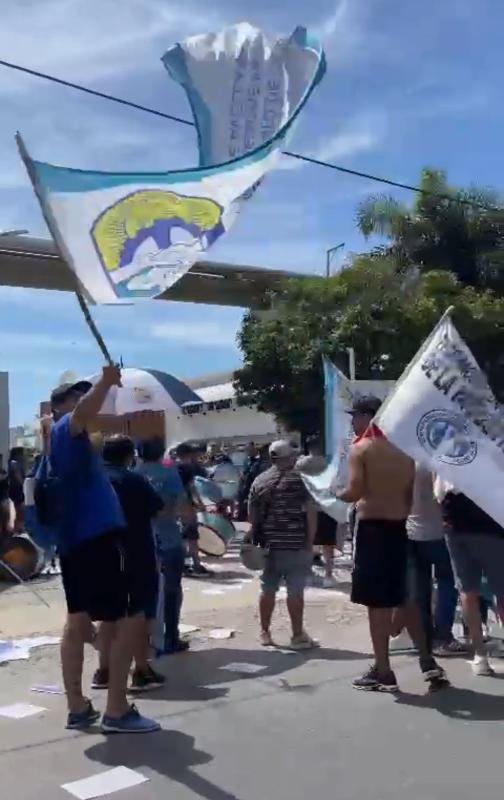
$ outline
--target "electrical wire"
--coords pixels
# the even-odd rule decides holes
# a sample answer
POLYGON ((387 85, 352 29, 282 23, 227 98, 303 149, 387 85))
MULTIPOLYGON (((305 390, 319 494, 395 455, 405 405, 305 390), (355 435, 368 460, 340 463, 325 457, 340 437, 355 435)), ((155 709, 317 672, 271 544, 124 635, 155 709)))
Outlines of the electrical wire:
MULTIPOLYGON (((290 151, 283 151, 284 155, 298 160, 327 168, 346 174, 424 195, 433 197, 455 203, 485 210, 494 210, 501 211, 502 208, 497 207, 464 198, 457 198, 447 194, 432 192, 416 186, 352 169, 303 154, 290 151)), ((102 92, 49 74, 0 59, 1 66, 26 74, 112 102, 138 110, 152 115, 188 126, 195 127, 194 122, 187 119, 154 109, 117 96, 102 92)))

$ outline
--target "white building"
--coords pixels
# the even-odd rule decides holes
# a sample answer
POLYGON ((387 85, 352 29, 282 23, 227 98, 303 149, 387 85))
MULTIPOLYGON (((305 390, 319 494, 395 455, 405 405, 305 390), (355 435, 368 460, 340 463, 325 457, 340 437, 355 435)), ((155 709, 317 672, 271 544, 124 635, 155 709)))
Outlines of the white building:
POLYGON ((0 372, 0 450, 1 460, 3 467, 7 466, 9 451, 9 420, 10 416, 9 409, 9 377, 7 372, 0 372))
POLYGON ((201 398, 202 402, 187 405, 176 419, 167 417, 166 441, 168 446, 187 440, 214 441, 221 443, 243 444, 252 440, 258 443, 267 443, 281 434, 281 430, 273 416, 257 410, 256 406, 244 403, 237 399, 232 380, 232 373, 220 373, 185 381, 201 398))

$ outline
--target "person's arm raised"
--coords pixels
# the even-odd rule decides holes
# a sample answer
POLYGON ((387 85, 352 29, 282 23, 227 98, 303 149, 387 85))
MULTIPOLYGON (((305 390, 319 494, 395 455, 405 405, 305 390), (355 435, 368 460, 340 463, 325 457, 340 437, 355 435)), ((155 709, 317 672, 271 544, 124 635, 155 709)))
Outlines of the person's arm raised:
POLYGON ((116 366, 105 366, 102 370, 102 374, 100 378, 96 383, 81 399, 72 413, 70 421, 70 428, 72 435, 77 435, 87 429, 90 425, 97 417, 102 407, 108 392, 112 386, 121 386, 121 375, 120 368, 116 366))
POLYGON ((363 452, 361 447, 353 445, 350 449, 348 461, 348 475, 346 487, 336 493, 337 498, 348 503, 354 503, 361 499, 364 493, 365 479, 365 473, 363 459, 363 452))

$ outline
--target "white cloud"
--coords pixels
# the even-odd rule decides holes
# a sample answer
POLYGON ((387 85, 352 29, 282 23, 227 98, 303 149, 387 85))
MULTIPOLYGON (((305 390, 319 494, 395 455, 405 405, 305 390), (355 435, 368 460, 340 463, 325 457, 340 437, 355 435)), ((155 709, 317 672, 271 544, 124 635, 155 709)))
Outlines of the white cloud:
POLYGON ((164 322, 152 325, 148 332, 154 338, 169 340, 175 342, 179 342, 185 346, 196 346, 201 348, 214 347, 237 348, 235 339, 236 333, 235 327, 211 322, 199 322, 194 320, 186 322, 164 322))
MULTIPOLYGON (((163 48, 173 43, 174 38, 214 27, 221 24, 217 12, 208 11, 196 0, 187 0, 167 3, 162 0, 130 0, 120 3, 115 0, 24 0, 3 0, 0 48, 4 60, 18 63, 21 55, 24 65, 48 72, 56 72, 69 80, 85 79, 91 81, 107 77, 122 76, 141 68, 144 72, 156 67, 163 48), (151 46, 154 42, 158 45, 157 50, 151 46)), ((15 79, 16 84, 28 86, 29 82, 15 79)))
POLYGON ((374 149, 380 141, 380 138, 375 134, 369 131, 361 131, 363 132, 347 133, 343 132, 323 141, 313 155, 313 157, 322 160, 329 160, 338 158, 350 157, 359 153, 374 149))
POLYGON ((349 0, 339 0, 336 4, 334 10, 315 27, 314 34, 320 38, 322 42, 340 33, 341 28, 347 20, 350 7, 349 0))
MULTIPOLYGON (((322 139, 311 149, 304 151, 309 156, 318 160, 327 161, 350 158, 361 153, 374 150, 384 142, 388 131, 388 118, 384 112, 372 110, 363 110, 347 121, 342 125, 337 133, 322 139)), ((278 167, 283 170, 293 170, 300 169, 308 163, 287 156, 283 156, 278 167)))

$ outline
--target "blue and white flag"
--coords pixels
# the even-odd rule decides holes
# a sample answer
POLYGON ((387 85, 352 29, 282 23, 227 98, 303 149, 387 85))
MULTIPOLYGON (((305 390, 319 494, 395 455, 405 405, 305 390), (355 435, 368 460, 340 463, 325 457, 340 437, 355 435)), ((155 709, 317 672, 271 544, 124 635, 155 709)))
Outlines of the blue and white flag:
POLYGON ((290 38, 270 42, 262 32, 244 22, 219 33, 195 37, 170 49, 162 59, 170 74, 184 86, 192 108, 198 136, 200 167, 161 173, 107 173, 66 168, 32 160, 19 136, 18 144, 49 227, 65 259, 92 300, 103 303, 141 297, 155 297, 173 285, 232 225, 243 201, 250 197, 268 171, 274 166, 291 125, 326 69, 322 46, 309 38, 306 31, 298 27, 290 38))
POLYGON ((354 436, 348 411, 354 400, 360 396, 369 395, 384 399, 395 382, 384 380, 357 380, 351 381, 328 359, 324 358, 325 422, 326 446, 326 455, 331 459, 328 467, 321 473, 317 475, 302 474, 303 479, 312 496, 322 510, 330 516, 340 522, 346 521, 347 505, 335 498, 336 489, 344 487, 347 479, 347 467, 349 450, 354 436))
POLYGON ((504 407, 498 404, 473 355, 447 316, 441 320, 406 369, 389 397, 378 413, 376 420, 388 439, 412 458, 427 465, 445 481, 466 495, 500 524, 504 526, 504 407))

